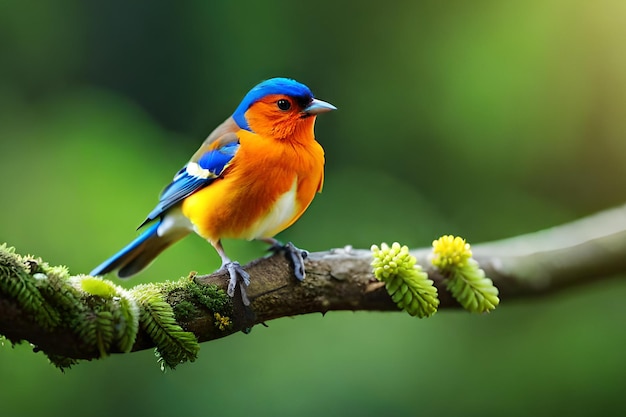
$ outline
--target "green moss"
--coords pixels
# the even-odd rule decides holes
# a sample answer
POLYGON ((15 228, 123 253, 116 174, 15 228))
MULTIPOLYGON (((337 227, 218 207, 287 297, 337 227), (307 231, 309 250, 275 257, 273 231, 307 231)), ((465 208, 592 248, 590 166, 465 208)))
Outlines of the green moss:
POLYGON ((0 292, 1 292, 16 300, 19 305, 26 313, 31 315, 36 322, 43 327, 50 330, 54 328, 61 323, 61 318, 59 314, 46 300, 40 291, 38 287, 45 286, 48 278, 45 274, 38 272, 35 273, 36 277, 31 274, 31 264, 27 262, 19 255, 15 253, 14 248, 7 247, 5 243, 0 246, 0 292))
MULTIPOLYGON (((0 245, 0 292, 15 300, 25 314, 30 315, 34 321, 46 329, 53 331, 58 327, 71 329, 86 349, 97 349, 101 356, 107 355, 114 347, 124 352, 131 350, 137 335, 139 310, 136 303, 125 290, 109 281, 87 276, 70 277, 69 271, 64 266, 51 266, 39 259, 29 256, 24 257, 17 254, 5 245, 0 245)), ((56 366, 63 368, 75 363, 74 359, 48 354, 44 351, 56 366)))
POLYGON ((200 285, 193 281, 189 281, 185 288, 197 303, 199 303, 211 311, 222 311, 231 304, 232 300, 222 289, 215 285, 200 285))
POLYGON ((177 281, 163 283, 163 291, 169 304, 173 305, 176 318, 180 321, 188 321, 199 314, 202 309, 208 310, 211 314, 217 312, 226 315, 232 315, 232 300, 221 288, 216 285, 202 285, 195 282, 193 275, 186 278, 182 278, 177 281))
POLYGON ((190 319, 198 314, 198 310, 192 302, 185 300, 181 300, 173 306, 174 313, 178 321, 189 321, 190 319))
POLYGON ((178 364, 188 361, 194 361, 199 350, 199 343, 193 333, 184 331, 176 321, 173 308, 165 300, 164 289, 177 288, 178 282, 168 282, 160 284, 146 284, 137 286, 130 291, 140 306, 139 326, 146 332, 156 345, 156 352, 162 367, 175 368, 178 364))
POLYGON ((157 346, 157 355, 163 369, 175 367, 182 362, 195 360, 199 347, 196 337, 191 333, 183 330, 179 323, 189 321, 200 314, 203 308, 222 319, 216 321, 215 326, 223 330, 229 329, 231 325, 229 316, 232 315, 232 301, 222 289, 215 285, 201 285, 196 283, 193 275, 174 281, 142 285, 134 288, 130 291, 140 304, 140 327, 146 331, 157 346))
POLYGON ((81 293, 69 283, 69 273, 65 267, 51 267, 39 260, 31 259, 26 260, 31 266, 31 268, 41 271, 32 275, 39 278, 35 281, 36 286, 46 301, 55 307, 55 309, 64 313, 64 315, 72 315, 82 311, 83 307, 81 301, 81 293), (42 279, 41 275, 45 275, 45 279, 42 279))
POLYGON ((117 294, 117 290, 116 286, 112 284, 112 282, 101 279, 96 277, 86 276, 79 280, 80 289, 85 292, 89 294, 106 298, 111 298, 117 294))
MULTIPOLYGON (((188 321, 205 309, 213 313, 216 327, 224 331, 231 328, 232 302, 225 292, 215 285, 201 285, 195 282, 193 275, 173 282, 140 285, 128 291, 108 280, 84 275, 71 276, 65 267, 50 266, 38 258, 21 256, 5 245, 0 245, 0 293, 15 301, 24 313, 29 315, 41 326, 48 330, 53 330, 58 327, 69 329, 76 335, 81 348, 98 352, 101 357, 113 351, 132 351, 140 326, 155 343, 161 367, 173 368, 182 362, 195 360, 199 349, 199 344, 194 334, 183 329, 178 322, 188 321)), ((45 352, 51 362, 62 369, 75 364, 76 360, 45 352)))
POLYGON ((73 365, 77 364, 79 361, 75 359, 69 358, 62 356, 51 354, 46 354, 50 362, 62 371, 69 368, 73 365))
POLYGON ((115 335, 119 349, 123 352, 129 352, 131 351, 136 339, 139 327, 139 308, 136 301, 132 298, 128 292, 124 290, 121 292, 120 297, 115 297, 112 302, 119 304, 118 308, 114 309, 115 335))

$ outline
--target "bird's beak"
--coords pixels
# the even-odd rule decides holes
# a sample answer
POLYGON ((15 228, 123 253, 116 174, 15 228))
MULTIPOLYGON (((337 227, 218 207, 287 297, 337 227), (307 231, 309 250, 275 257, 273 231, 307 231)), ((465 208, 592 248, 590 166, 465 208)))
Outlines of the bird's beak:
POLYGON ((316 115, 322 113, 338 109, 330 103, 317 99, 313 99, 307 107, 303 109, 303 113, 308 116, 312 115, 316 115))

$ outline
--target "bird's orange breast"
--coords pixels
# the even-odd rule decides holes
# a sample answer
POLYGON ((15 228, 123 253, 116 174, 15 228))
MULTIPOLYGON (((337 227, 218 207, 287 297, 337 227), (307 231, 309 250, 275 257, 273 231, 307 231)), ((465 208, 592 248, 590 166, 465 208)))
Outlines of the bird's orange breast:
POLYGON ((317 192, 321 190, 323 179, 324 153, 322 147, 312 138, 304 142, 280 141, 260 137, 248 131, 241 131, 239 135, 240 141, 240 148, 222 177, 186 198, 182 204, 183 213, 193 224, 198 234, 213 242, 223 238, 236 238, 251 239, 271 237, 288 227, 299 218, 309 205, 317 192))

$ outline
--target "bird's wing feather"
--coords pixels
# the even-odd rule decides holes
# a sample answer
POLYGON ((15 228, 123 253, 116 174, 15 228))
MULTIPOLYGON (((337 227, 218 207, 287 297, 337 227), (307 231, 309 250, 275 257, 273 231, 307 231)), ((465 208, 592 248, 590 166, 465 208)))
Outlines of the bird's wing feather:
POLYGON ((234 120, 232 116, 231 116, 213 130, 205 140, 196 153, 192 156, 191 161, 196 161, 208 149, 218 147, 226 140, 227 141, 231 139, 232 135, 237 133, 240 129, 234 120))
POLYGON ((139 228, 160 216, 166 211, 194 192, 209 185, 222 175, 233 159, 239 148, 239 140, 236 134, 230 133, 209 143, 203 144, 200 149, 194 156, 190 162, 177 172, 172 181, 161 193, 159 202, 146 218, 139 228))

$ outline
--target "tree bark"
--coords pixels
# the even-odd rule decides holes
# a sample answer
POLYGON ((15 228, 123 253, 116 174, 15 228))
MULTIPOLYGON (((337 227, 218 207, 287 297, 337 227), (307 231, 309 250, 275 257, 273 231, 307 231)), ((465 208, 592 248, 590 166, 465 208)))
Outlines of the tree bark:
MULTIPOLYGON (((199 342, 220 338, 276 318, 318 312, 323 313, 336 310, 399 311, 382 284, 373 277, 370 265, 371 255, 369 250, 344 248, 311 253, 306 261, 306 279, 301 283, 294 278, 292 268, 282 255, 255 260, 244 267, 251 274, 251 283, 247 290, 251 303, 249 307, 243 306, 238 290, 232 302, 231 327, 221 331, 216 329, 215 318, 210 311, 202 311, 178 321, 183 329, 195 334, 199 342)), ((545 295, 578 285, 588 285, 623 274, 626 270, 626 206, 621 206, 574 222, 535 233, 472 246, 474 258, 500 291, 501 306, 515 299, 545 295)), ((39 324, 28 314, 24 312, 17 301, 0 292, 0 333, 12 340, 27 340, 47 353, 75 359, 89 359, 101 356, 100 352, 92 348, 86 349, 71 328, 65 327, 49 330, 39 324)), ((443 277, 429 265, 430 247, 411 251, 438 288, 440 302, 439 309, 458 308, 458 304, 447 292, 443 277)), ((216 285, 225 290, 228 280, 225 273, 218 272, 210 275, 192 277, 200 285, 216 285)), ((154 347, 154 342, 140 329, 132 351, 154 347)), ((192 295, 182 294, 168 298, 166 293, 165 300, 173 306, 192 295)), ((7 279, 6 269, 0 269, 0 280, 7 279)))

